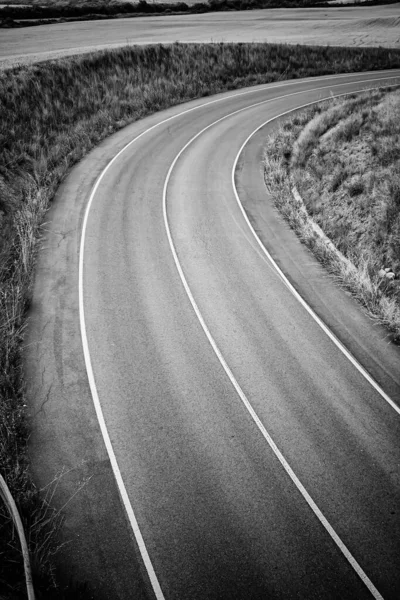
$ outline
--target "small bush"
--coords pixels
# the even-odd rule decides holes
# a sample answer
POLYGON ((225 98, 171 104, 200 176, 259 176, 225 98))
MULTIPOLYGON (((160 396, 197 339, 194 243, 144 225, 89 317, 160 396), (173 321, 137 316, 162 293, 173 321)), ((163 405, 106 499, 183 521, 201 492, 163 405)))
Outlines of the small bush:
POLYGON ((349 183, 348 188, 348 192, 350 197, 352 198, 361 194, 364 192, 365 186, 363 180, 359 177, 349 183))
POLYGON ((334 193, 343 183, 348 177, 348 172, 344 166, 340 164, 335 166, 329 185, 329 190, 334 193))

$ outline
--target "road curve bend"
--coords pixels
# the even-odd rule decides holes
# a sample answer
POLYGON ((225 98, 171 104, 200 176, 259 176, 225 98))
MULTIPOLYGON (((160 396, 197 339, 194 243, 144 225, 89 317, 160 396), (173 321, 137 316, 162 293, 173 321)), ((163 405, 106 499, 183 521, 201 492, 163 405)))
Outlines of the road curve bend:
MULTIPOLYGON (((41 301, 54 305, 50 344, 42 350, 50 371, 41 376, 52 381, 47 415, 41 416, 37 430, 55 427, 62 443, 52 437, 32 439, 42 462, 51 447, 53 460, 75 463, 69 446, 85 447, 85 473, 90 474, 91 465, 103 465, 110 488, 112 471, 122 503, 110 496, 100 510, 113 507, 121 537, 99 530, 95 517, 101 497, 92 494, 85 528, 101 550, 106 573, 120 540, 137 563, 145 584, 133 592, 131 567, 120 568, 119 587, 113 598, 154 597, 171 600, 289 598, 399 598, 400 521, 398 511, 400 503, 400 377, 398 349, 388 345, 384 332, 367 318, 344 291, 339 290, 275 212, 264 189, 260 161, 263 139, 281 114, 327 97, 400 82, 399 71, 316 78, 261 86, 192 102, 146 118, 108 139, 72 172, 60 192, 49 229, 66 234, 48 244, 61 247, 55 284, 41 293, 41 301), (308 305, 378 384, 373 385, 307 311, 277 271, 276 264, 308 305), (80 376, 65 407, 65 380, 72 372, 71 355, 80 376), (65 412, 74 410, 74 393, 79 395, 79 417, 65 412), (83 338, 83 353, 79 346, 79 328, 83 338)), ((36 287, 52 266, 44 257, 40 262, 36 287)), ((48 312, 38 309, 31 340, 48 312)), ((101 562, 94 559, 91 568, 94 573, 101 562)), ((113 577, 118 578, 118 566, 112 566, 113 577)), ((113 529, 113 511, 107 515, 113 529)))

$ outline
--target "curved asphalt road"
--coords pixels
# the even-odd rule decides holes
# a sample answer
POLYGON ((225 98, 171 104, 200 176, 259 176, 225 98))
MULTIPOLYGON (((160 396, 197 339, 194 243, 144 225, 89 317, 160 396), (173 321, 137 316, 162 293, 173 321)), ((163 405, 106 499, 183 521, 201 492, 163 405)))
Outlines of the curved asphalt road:
MULTIPOLYGON (((88 343, 100 403, 121 474, 164 597, 169 600, 289 598, 326 599, 373 597, 291 480, 247 410, 207 338, 183 286, 172 255, 163 210, 164 195, 168 225, 179 263, 204 321, 236 381, 299 480, 378 592, 386 599, 400 596, 400 443, 400 416, 336 347, 285 286, 260 249, 237 203, 231 180, 232 168, 241 145, 260 124, 288 110, 329 95, 378 85, 376 73, 273 84, 193 103, 147 118, 109 140, 98 164, 91 154, 79 167, 80 174, 94 170, 75 192, 84 202, 93 186, 94 177, 127 141, 156 124, 118 157, 105 175, 94 197, 87 224, 83 267, 83 295, 88 343), (207 127, 178 157, 171 172, 170 165, 189 141, 207 127)), ((399 349, 388 346, 384 333, 367 319, 344 292, 336 287, 273 210, 264 191, 259 158, 268 126, 248 142, 236 170, 236 188, 259 235, 291 281, 398 405, 400 401, 399 349)), ((74 171, 60 194, 67 198, 77 181, 74 171)), ((127 586, 121 597, 132 598, 127 586)))

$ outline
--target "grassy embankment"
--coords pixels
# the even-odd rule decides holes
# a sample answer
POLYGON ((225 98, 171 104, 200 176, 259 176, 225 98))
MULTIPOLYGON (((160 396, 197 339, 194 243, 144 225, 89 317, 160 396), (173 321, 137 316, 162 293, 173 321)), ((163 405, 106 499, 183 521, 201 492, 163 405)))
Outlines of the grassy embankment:
POLYGON ((388 327, 392 340, 400 343, 400 95, 400 90, 389 92, 369 92, 319 104, 289 118, 281 127, 279 132, 268 139, 265 154, 265 180, 277 206, 303 240, 345 287, 349 289, 375 319, 388 327), (314 220, 340 252, 335 251, 312 224, 314 220), (291 192, 294 183, 306 205, 299 204, 291 192))
MULTIPOLYGON (((28 535, 36 585, 43 593, 50 588, 49 597, 55 596, 48 556, 52 547, 46 523, 50 511, 38 494, 30 478, 26 454, 28 432, 24 418, 25 402, 21 354, 24 336, 25 313, 30 297, 36 249, 42 221, 58 186, 72 165, 109 134, 146 115, 186 100, 240 87, 311 75, 400 67, 400 50, 328 48, 258 44, 227 44, 193 45, 175 44, 171 46, 128 47, 14 69, 0 73, 1 152, 0 159, 0 468, 17 502, 28 535)), ((18 543, 7 515, 0 506, 0 588, 5 599, 23 597, 23 578, 18 543)))

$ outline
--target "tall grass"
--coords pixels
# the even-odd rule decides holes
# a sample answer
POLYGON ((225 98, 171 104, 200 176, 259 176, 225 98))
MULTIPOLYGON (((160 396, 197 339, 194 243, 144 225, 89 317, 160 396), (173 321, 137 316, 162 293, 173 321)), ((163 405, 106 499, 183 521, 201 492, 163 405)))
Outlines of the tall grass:
POLYGON ((383 267, 389 267, 400 276, 400 93, 383 94, 371 93, 340 105, 313 119, 300 136, 296 144, 291 166, 292 173, 302 191, 308 207, 314 218, 345 254, 357 265, 360 259, 367 260, 371 277, 383 267))
POLYGON ((390 93, 382 91, 371 92, 316 105, 288 120, 279 133, 268 140, 265 153, 265 179, 277 206, 303 240, 367 309, 370 314, 386 325, 393 335, 393 341, 400 341, 400 95, 398 90, 390 93), (293 196, 290 188, 294 183, 300 192, 306 207, 293 196), (333 243, 336 252, 312 223, 317 224, 333 243), (396 275, 392 280, 383 273, 385 268, 396 275))
MULTIPOLYGON (((259 44, 223 44, 195 45, 175 44, 167 46, 129 47, 13 69, 0 74, 0 305, 0 469, 14 496, 28 531, 34 566, 34 579, 44 594, 55 595, 50 563, 46 557, 51 551, 46 527, 48 507, 39 496, 30 478, 26 455, 27 428, 24 417, 25 401, 21 354, 25 325, 24 316, 30 297, 36 250, 41 222, 58 186, 72 165, 109 134, 148 114, 191 99, 241 87, 299 77, 344 72, 400 67, 400 50, 328 48, 259 44)), ((10 521, 0 506, 0 587, 5 598, 23 597, 23 578, 17 545, 10 521)))

